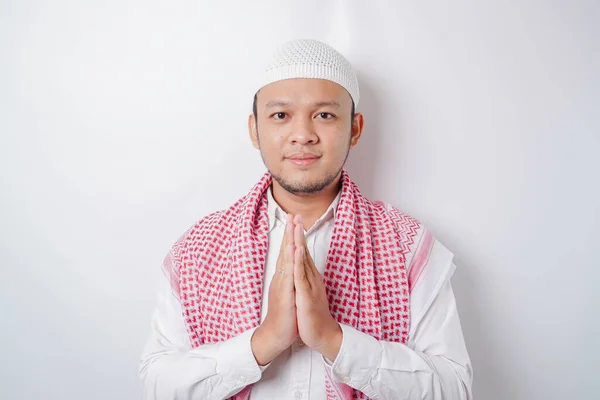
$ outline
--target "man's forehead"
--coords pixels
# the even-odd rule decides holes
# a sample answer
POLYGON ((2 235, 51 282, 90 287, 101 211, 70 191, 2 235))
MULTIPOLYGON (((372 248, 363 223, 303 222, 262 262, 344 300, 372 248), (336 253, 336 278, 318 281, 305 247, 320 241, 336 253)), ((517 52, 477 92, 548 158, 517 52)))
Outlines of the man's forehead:
MULTIPOLYGON (((265 105, 265 108, 269 108, 284 107, 296 105, 294 101, 276 100, 268 100, 265 105)), ((322 107, 327 106, 338 109, 342 107, 339 102, 334 100, 328 101, 317 101, 310 103, 311 106, 322 107)))
POLYGON ((308 103, 322 105, 329 105, 335 107, 340 107, 346 102, 350 103, 351 99, 350 95, 345 88, 335 82, 323 79, 307 78, 293 78, 270 83, 259 90, 257 94, 259 101, 269 107, 288 105, 296 103, 308 103))

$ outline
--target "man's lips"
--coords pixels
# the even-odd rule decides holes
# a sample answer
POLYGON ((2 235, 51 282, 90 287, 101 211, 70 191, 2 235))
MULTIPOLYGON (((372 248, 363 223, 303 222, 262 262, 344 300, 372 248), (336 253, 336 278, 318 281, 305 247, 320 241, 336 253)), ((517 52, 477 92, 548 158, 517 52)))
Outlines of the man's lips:
POLYGON ((318 156, 306 154, 302 154, 300 155, 294 155, 290 157, 287 158, 290 162, 296 165, 302 166, 306 166, 311 164, 317 161, 320 157, 318 156))

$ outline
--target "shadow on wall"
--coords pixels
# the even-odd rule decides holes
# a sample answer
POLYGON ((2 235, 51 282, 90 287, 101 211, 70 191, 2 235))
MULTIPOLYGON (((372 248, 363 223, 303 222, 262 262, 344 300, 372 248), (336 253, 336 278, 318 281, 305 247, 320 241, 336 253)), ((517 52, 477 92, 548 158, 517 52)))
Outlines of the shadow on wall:
MULTIPOLYGON (((481 300, 486 295, 479 290, 474 272, 477 265, 458 255, 469 254, 469 249, 452 248, 450 243, 457 244, 461 241, 445 236, 459 234, 455 232, 447 232, 437 238, 456 254, 454 261, 457 266, 452 282, 465 340, 474 369, 474 399, 483 398, 487 400, 505 400, 513 397, 507 375, 501 368, 489 327, 481 324, 489 310, 483 309, 481 300)), ((383 173, 385 164, 400 164, 396 159, 380 161, 384 140, 381 123, 382 114, 381 101, 376 89, 370 84, 368 78, 359 74, 360 90, 360 106, 356 109, 365 115, 365 124, 361 141, 350 153, 346 166, 352 178, 360 188, 361 192, 368 198, 375 199, 379 197, 377 187, 380 183, 376 177, 383 173)), ((389 116, 397 121, 403 110, 399 110, 398 114, 389 116)), ((395 131, 400 137, 405 132, 395 131)))
POLYGON ((359 74, 357 70, 358 79, 360 83, 360 94, 359 105, 356 110, 364 115, 365 122, 362 136, 359 143, 355 148, 351 150, 346 164, 346 168, 353 180, 359 187, 362 193, 368 198, 374 198, 373 196, 376 192, 376 177, 379 172, 377 160, 379 159, 379 147, 381 130, 379 124, 379 105, 376 92, 367 79, 359 74))
POLYGON ((454 261, 457 267, 452 280, 453 290, 455 295, 465 341, 472 363, 474 374, 473 392, 475 400, 481 398, 488 400, 502 400, 516 398, 517 396, 511 389, 514 385, 506 372, 501 367, 506 361, 502 355, 497 353, 497 346, 494 345, 491 328, 480 321, 490 321, 489 317, 485 317, 493 310, 487 310, 482 306, 483 300, 487 296, 480 289, 475 278, 474 270, 478 267, 455 255, 454 261))

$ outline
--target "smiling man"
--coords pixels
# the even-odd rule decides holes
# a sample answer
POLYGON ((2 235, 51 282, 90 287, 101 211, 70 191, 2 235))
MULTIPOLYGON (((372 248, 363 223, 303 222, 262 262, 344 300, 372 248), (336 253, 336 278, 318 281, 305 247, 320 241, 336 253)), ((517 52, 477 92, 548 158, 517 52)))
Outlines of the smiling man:
POLYGON ((350 149, 358 144, 363 130, 364 116, 355 110, 359 100, 358 82, 352 66, 338 51, 316 40, 297 40, 283 44, 270 60, 257 91, 248 124, 251 143, 259 150, 268 171, 247 195, 228 208, 209 215, 192 225, 175 243, 163 261, 164 282, 152 320, 152 330, 142 356, 139 373, 145 399, 348 399, 471 399, 472 370, 463 337, 450 280, 455 268, 451 254, 419 221, 382 202, 372 202, 362 195, 344 168, 350 149))

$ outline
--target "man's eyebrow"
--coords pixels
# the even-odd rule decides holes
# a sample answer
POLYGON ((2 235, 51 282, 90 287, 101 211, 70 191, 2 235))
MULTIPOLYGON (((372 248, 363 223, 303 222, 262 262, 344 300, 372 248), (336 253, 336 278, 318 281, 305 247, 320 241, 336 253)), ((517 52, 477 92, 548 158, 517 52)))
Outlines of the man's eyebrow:
POLYGON ((336 101, 321 101, 323 102, 318 102, 314 104, 317 107, 330 106, 334 108, 338 108, 339 109, 341 107, 339 103, 336 101))
POLYGON ((282 101, 272 100, 270 101, 268 101, 265 106, 266 108, 279 107, 284 107, 289 105, 290 103, 282 101))
MULTIPOLYGON (((283 101, 273 100, 266 102, 265 108, 280 107, 282 107, 289 106, 291 103, 283 101)), ((341 107, 339 102, 335 101, 320 101, 322 102, 317 102, 313 104, 316 107, 330 106, 338 109, 341 107)))

